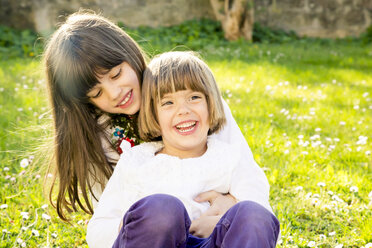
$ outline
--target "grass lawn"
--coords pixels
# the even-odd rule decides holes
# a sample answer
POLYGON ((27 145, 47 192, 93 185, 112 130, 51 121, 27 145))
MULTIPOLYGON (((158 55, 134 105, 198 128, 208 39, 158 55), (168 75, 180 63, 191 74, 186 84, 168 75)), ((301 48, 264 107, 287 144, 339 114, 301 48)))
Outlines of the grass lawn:
MULTIPOLYGON (((271 204, 281 224, 282 237, 277 247, 371 247, 372 239, 372 84, 372 45, 363 45, 353 42, 300 41, 283 44, 247 44, 240 42, 206 45, 200 52, 214 72, 224 97, 229 104, 235 118, 247 140, 259 165, 264 169, 271 185, 271 204)), ((28 164, 31 154, 40 144, 44 137, 50 134, 50 114, 45 94, 45 84, 39 58, 15 58, 0 62, 0 222, 1 230, 0 247, 86 247, 85 232, 88 216, 81 213, 71 214, 72 221, 69 225, 60 221, 44 196, 43 190, 44 172, 32 162, 28 164)), ((142 43, 146 50, 152 54, 170 47, 149 47, 142 43)), ((40 148, 45 152, 49 152, 47 148, 40 148)))

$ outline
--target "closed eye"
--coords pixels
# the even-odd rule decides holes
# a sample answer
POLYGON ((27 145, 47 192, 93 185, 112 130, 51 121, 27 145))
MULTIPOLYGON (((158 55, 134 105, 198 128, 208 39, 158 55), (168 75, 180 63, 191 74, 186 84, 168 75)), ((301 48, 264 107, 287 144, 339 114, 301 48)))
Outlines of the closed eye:
POLYGON ((93 98, 97 98, 102 94, 102 90, 98 90, 97 93, 92 96, 89 97, 93 98))
POLYGON ((122 69, 120 68, 117 74, 116 74, 111 78, 114 79, 118 78, 121 74, 122 69))

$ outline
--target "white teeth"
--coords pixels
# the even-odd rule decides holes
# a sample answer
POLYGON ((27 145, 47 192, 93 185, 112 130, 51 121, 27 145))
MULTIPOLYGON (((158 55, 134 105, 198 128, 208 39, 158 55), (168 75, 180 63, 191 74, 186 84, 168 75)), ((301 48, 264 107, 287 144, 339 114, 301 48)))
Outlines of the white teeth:
POLYGON ((194 127, 193 125, 192 127, 188 129, 178 130, 178 131, 182 133, 191 131, 194 127))
POLYGON ((132 93, 132 91, 130 91, 130 92, 127 96, 119 105, 123 105, 127 103, 131 97, 132 93))
POLYGON ((181 128, 185 128, 194 126, 196 122, 194 120, 193 122, 189 122, 181 124, 176 126, 176 128, 180 129, 181 128))

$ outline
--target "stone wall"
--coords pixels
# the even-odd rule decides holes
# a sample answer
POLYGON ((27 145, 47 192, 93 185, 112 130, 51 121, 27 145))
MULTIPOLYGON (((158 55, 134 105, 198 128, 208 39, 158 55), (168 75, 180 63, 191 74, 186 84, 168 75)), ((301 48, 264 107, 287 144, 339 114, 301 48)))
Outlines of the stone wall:
MULTIPOLYGON (((131 27, 141 26, 165 26, 174 25, 190 19, 198 19, 203 17, 213 19, 214 16, 208 0, 16 0, 0 0, 0 24, 11 26, 17 28, 30 28, 42 32, 50 30, 59 22, 63 21, 65 16, 82 8, 89 8, 106 16, 115 21, 120 21, 131 27)), ((255 19, 263 25, 288 30, 293 30, 300 35, 323 37, 334 37, 357 36, 372 24, 372 0, 255 0, 255 19)))
POLYGON ((335 37, 358 36, 370 25, 372 25, 372 0, 260 0, 256 1, 255 12, 257 21, 264 25, 287 30, 293 30, 298 34, 302 36, 329 37, 335 37))

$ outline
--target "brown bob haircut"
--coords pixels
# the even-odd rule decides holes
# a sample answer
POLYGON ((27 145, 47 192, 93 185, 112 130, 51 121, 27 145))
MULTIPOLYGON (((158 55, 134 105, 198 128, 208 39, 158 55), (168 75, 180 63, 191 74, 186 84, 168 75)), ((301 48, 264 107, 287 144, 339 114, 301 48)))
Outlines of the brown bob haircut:
POLYGON ((210 129, 208 133, 209 135, 217 132, 222 129, 226 121, 222 102, 222 98, 214 77, 208 66, 193 52, 168 52, 156 56, 149 64, 144 73, 142 88, 142 100, 140 109, 138 125, 140 137, 145 141, 149 141, 158 140, 161 135, 160 127, 157 116, 157 105, 165 94, 189 89, 190 90, 200 92, 205 95, 208 107, 210 129))

